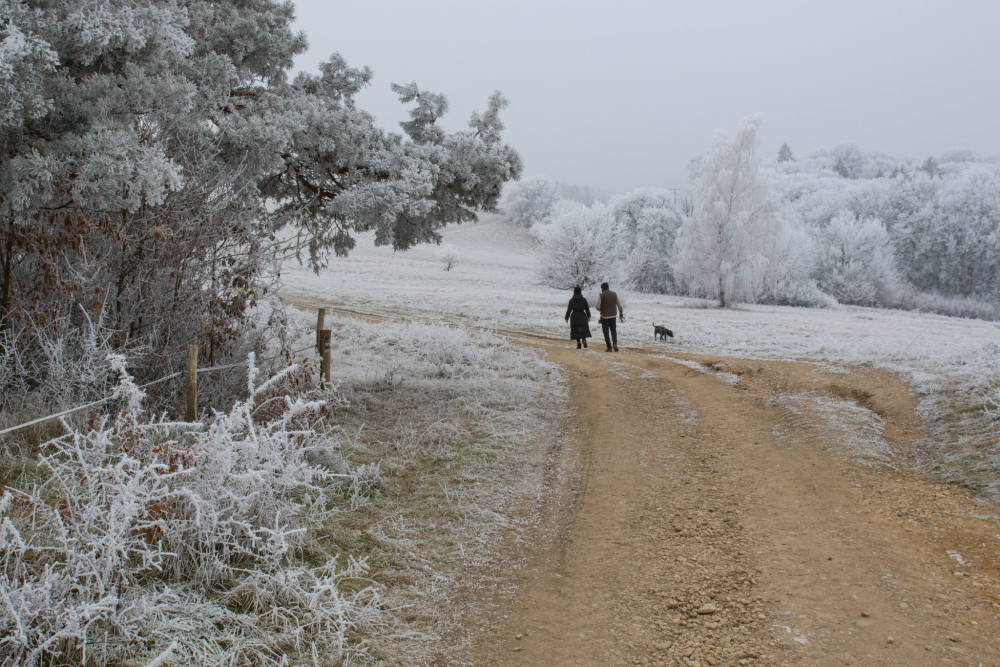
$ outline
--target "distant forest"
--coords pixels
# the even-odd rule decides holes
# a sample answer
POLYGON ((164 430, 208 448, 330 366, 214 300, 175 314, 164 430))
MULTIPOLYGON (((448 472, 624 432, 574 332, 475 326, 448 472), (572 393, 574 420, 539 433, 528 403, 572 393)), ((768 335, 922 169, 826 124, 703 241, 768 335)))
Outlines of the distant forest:
POLYGON ((718 298, 717 279, 740 275, 746 278, 731 285, 734 301, 827 307, 842 304, 911 309, 990 319, 1000 318, 1000 159, 984 157, 969 150, 956 150, 922 160, 901 159, 848 144, 798 157, 786 143, 770 161, 757 155, 753 121, 740 130, 736 140, 718 139, 712 149, 691 161, 692 189, 687 191, 642 189, 594 203, 574 202, 572 191, 542 176, 509 185, 500 206, 511 220, 532 228, 545 245, 549 256, 541 281, 560 288, 610 278, 622 286, 639 291, 718 298), (736 249, 705 248, 706 229, 715 223, 731 225, 724 233, 736 249), (731 200, 751 196, 732 212, 727 224, 715 219, 731 200))

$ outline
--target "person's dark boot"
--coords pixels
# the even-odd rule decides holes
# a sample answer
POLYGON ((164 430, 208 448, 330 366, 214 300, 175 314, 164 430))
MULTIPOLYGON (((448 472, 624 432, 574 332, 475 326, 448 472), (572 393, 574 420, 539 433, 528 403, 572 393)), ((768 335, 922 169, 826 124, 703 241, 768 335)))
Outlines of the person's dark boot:
POLYGON ((620 350, 616 344, 613 348, 614 351, 617 352, 620 350))
POLYGON ((582 344, 583 342, 583 347, 586 348, 588 347, 586 339, 583 339, 582 344))
POLYGON ((580 342, 577 342, 576 350, 577 349, 581 349, 582 347, 580 342))

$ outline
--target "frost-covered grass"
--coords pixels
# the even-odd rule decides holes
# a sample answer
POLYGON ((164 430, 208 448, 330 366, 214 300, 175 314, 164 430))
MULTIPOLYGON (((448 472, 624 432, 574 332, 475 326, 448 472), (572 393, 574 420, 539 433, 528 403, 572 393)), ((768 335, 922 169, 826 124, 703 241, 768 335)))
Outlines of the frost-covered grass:
MULTIPOLYGON (((530 350, 513 346, 491 331, 426 324, 367 323, 351 319, 334 321, 333 370, 347 404, 336 411, 332 450, 350 466, 378 466, 377 490, 351 505, 353 510, 331 517, 318 537, 374 564, 370 576, 383 584, 382 595, 393 612, 390 631, 369 639, 374 656, 407 664, 426 664, 448 649, 441 639, 457 618, 456 592, 471 584, 470 575, 497 557, 496 540, 517 538, 528 516, 519 511, 540 493, 540 480, 531 475, 527 460, 538 455, 532 444, 542 441, 565 404, 566 393, 557 369, 530 350)), ((308 314, 302 320, 305 326, 314 323, 308 314)), ((339 463, 326 461, 333 470, 339 463)))
MULTIPOLYGON (((995 397, 1000 381, 995 362, 1000 336, 1000 323, 913 312, 853 307, 819 309, 750 305, 721 310, 701 300, 620 291, 628 321, 618 327, 622 346, 662 347, 665 352, 798 360, 878 367, 903 374, 917 391, 924 416, 933 427, 934 435, 923 449, 927 465, 941 474, 984 490, 993 489, 1000 476, 1000 449, 996 423, 989 420, 987 394, 995 397), (652 322, 669 326, 677 337, 666 344, 653 342, 652 322), (974 475, 961 472, 969 463, 977 467, 974 475)), ((418 247, 401 254, 372 246, 371 239, 363 236, 349 258, 335 260, 319 277, 300 269, 286 271, 284 296, 299 303, 346 308, 365 312, 568 338, 568 331, 562 319, 570 294, 541 286, 537 279, 541 254, 529 232, 495 216, 486 216, 478 223, 444 229, 444 241, 456 249, 464 259, 449 272, 442 271, 433 246, 418 247)), ((588 294, 592 304, 597 294, 588 294)))
MULTIPOLYGON (((493 335, 419 324, 363 324, 337 324, 334 356, 338 388, 300 392, 302 372, 294 368, 264 382, 248 377, 248 398, 227 412, 211 415, 202 426, 162 422, 148 416, 120 358, 112 360, 119 375, 114 417, 87 429, 75 429, 42 445, 39 465, 8 488, 0 501, 0 665, 111 664, 366 664, 405 656, 408 663, 441 649, 436 641, 448 628, 443 602, 460 583, 454 573, 486 555, 498 528, 511 525, 511 508, 533 490, 513 470, 562 400, 555 376, 528 351, 513 347, 493 335)), ((306 341, 313 336, 303 314, 300 329, 306 341)))
POLYGON ((328 496, 334 480, 326 469, 308 461, 307 452, 323 443, 315 428, 329 409, 323 400, 304 401, 283 395, 283 385, 295 368, 258 385, 250 372, 247 399, 200 426, 152 420, 141 407, 142 394, 127 375, 122 358, 110 360, 121 376, 116 392, 116 416, 91 429, 73 430, 42 445, 38 471, 3 493, 0 509, 0 665, 127 664, 160 656, 166 664, 284 664, 288 655, 315 653, 332 665, 360 653, 347 637, 357 632, 372 633, 380 617, 378 588, 363 579, 368 567, 364 560, 330 552, 322 563, 310 566, 300 556, 308 545, 310 525, 334 508, 328 496))
POLYGON ((813 392, 781 394, 769 402, 785 414, 785 421, 775 429, 775 436, 786 439, 789 435, 815 437, 825 444, 827 450, 840 459, 867 465, 890 464, 893 457, 891 449, 884 439, 882 422, 872 411, 852 401, 821 396, 813 392))

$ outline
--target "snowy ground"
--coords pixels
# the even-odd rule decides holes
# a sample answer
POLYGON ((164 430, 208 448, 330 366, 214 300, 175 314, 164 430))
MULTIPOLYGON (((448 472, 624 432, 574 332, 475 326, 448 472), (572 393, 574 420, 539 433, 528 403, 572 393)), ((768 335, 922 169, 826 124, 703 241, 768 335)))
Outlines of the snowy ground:
MULTIPOLYGON (((634 293, 619 289, 628 321, 618 326, 621 345, 653 346, 652 322, 670 327, 677 337, 662 345, 665 353, 687 353, 759 358, 812 360, 841 364, 876 366, 905 374, 919 392, 926 417, 933 423, 953 423, 954 413, 974 408, 988 388, 998 382, 997 358, 1000 353, 1000 324, 910 312, 848 307, 830 310, 751 305, 721 310, 701 300, 634 293)), ((536 276, 542 259, 537 245, 529 233, 497 216, 483 216, 478 223, 445 228, 443 244, 454 248, 458 259, 454 267, 446 272, 439 246, 421 246, 402 253, 374 246, 370 236, 362 235, 349 258, 335 259, 318 275, 300 267, 285 267, 283 296, 298 304, 335 307, 415 319, 459 323, 478 328, 513 330, 568 338, 563 315, 570 294, 539 285, 536 276)), ((976 438, 981 440, 983 419, 976 438)))
MULTIPOLYGON (((618 327, 623 344, 652 344, 652 322, 669 326, 677 336, 664 350, 749 357, 824 360, 836 363, 876 365, 909 374, 918 386, 929 389, 946 378, 974 378, 991 370, 977 365, 995 357, 1000 343, 1000 323, 907 312, 848 307, 833 310, 747 305, 723 311, 701 300, 620 291, 628 321, 618 327)), ((443 243, 456 248, 459 263, 445 272, 438 246, 421 246, 402 253, 374 247, 369 236, 363 236, 349 258, 335 260, 318 275, 296 266, 284 271, 284 294, 297 302, 433 320, 460 322, 476 327, 518 330, 561 337, 569 334, 562 317, 570 294, 537 284, 536 276, 541 256, 530 234, 498 217, 486 215, 480 223, 446 228, 443 243)))

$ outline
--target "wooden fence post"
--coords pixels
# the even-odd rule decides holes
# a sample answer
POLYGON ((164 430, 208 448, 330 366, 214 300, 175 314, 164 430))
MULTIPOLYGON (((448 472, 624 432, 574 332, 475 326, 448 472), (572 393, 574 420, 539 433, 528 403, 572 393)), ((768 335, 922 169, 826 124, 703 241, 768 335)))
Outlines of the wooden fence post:
POLYGON ((331 382, 331 369, 332 353, 331 348, 332 330, 325 329, 320 332, 321 347, 321 387, 331 382))
POLYGON ((197 415, 197 372, 198 346, 194 345, 189 345, 188 350, 187 383, 187 402, 186 421, 191 422, 196 421, 197 415))
POLYGON ((318 353, 322 356, 323 352, 323 348, 322 346, 323 342, 321 333, 323 329, 326 311, 326 308, 318 308, 318 316, 316 328, 316 344, 318 353))

